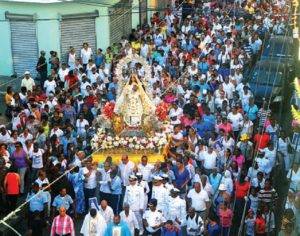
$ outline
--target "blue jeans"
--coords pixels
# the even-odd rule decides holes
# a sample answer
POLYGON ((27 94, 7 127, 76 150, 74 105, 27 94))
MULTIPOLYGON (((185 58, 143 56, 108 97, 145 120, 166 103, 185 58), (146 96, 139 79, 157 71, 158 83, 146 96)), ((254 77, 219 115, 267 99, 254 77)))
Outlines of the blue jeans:
POLYGON ((95 195, 96 191, 96 188, 93 189, 85 188, 84 189, 85 205, 85 209, 87 213, 89 210, 89 198, 91 198, 95 197, 96 193, 95 195))

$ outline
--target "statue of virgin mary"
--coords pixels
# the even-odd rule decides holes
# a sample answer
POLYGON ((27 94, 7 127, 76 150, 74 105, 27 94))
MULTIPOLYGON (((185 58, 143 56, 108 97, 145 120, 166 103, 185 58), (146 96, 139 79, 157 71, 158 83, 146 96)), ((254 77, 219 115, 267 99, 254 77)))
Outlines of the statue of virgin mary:
POLYGON ((114 111, 117 115, 121 115, 126 125, 130 127, 140 127, 142 123, 142 119, 143 115, 149 115, 155 113, 155 107, 147 94, 144 89, 142 83, 139 79, 136 74, 132 74, 130 78, 123 88, 119 96, 116 101, 114 111))

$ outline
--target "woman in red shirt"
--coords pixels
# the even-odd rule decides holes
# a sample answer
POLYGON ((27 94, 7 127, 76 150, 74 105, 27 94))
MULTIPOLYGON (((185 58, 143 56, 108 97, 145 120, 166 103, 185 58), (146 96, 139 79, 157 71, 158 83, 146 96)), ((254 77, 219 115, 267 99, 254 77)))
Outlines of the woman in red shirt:
POLYGON ((20 193, 20 177, 18 173, 16 168, 12 167, 6 175, 4 181, 4 188, 6 195, 7 202, 8 204, 8 208, 9 212, 10 212, 16 209, 17 201, 18 197, 20 193))
MULTIPOLYGON (((234 218, 233 223, 235 226, 239 226, 241 222, 243 211, 246 203, 245 198, 247 195, 250 187, 250 183, 247 181, 245 181, 246 175, 243 170, 241 174, 240 173, 240 177, 235 183, 235 196, 236 202, 235 200, 234 214, 234 218)), ((233 235, 237 235, 238 229, 238 227, 234 227, 233 231, 233 235)))

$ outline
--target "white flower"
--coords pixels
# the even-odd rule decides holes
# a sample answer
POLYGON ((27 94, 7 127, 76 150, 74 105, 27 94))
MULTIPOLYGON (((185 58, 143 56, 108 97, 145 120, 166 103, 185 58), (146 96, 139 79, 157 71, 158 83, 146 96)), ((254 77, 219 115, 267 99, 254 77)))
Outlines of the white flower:
POLYGON ((156 135, 153 139, 153 142, 156 143, 160 140, 159 139, 156 135))
POLYGON ((120 139, 117 135, 115 138, 116 141, 119 141, 120 139))
POLYGON ((130 143, 129 146, 129 148, 132 148, 130 149, 134 148, 134 144, 130 143))
POLYGON ((116 147, 119 146, 119 142, 117 141, 116 141, 112 144, 116 147))
POLYGON ((135 149, 140 149, 140 145, 136 144, 135 147, 135 149))
POLYGON ((112 141, 114 139, 110 136, 109 135, 106 139, 108 140, 106 141, 112 141))
POLYGON ((133 138, 129 138, 128 142, 129 140, 129 143, 131 143, 133 142, 133 138))
POLYGON ((139 140, 137 140, 136 143, 139 144, 142 142, 139 140))
POLYGON ((136 142, 137 139, 136 135, 135 137, 134 135, 133 140, 135 140, 136 142))

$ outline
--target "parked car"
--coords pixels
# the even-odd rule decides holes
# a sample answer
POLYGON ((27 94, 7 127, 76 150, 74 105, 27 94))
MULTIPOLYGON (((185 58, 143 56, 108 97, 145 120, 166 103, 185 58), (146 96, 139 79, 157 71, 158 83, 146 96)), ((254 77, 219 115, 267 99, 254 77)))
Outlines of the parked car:
POLYGON ((268 100, 271 99, 271 104, 276 103, 283 102, 285 97, 285 93, 284 92, 287 87, 288 82, 290 77, 289 72, 286 68, 284 64, 281 64, 275 61, 258 61, 254 67, 246 78, 252 92, 258 104, 262 104, 264 100, 270 101, 268 100))
POLYGON ((265 61, 270 61, 270 60, 283 64, 287 67, 291 74, 294 72, 296 63, 295 56, 295 49, 293 41, 293 38, 289 36, 288 37, 281 35, 277 35, 275 36, 271 36, 265 43, 260 60, 265 61))

